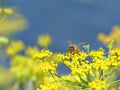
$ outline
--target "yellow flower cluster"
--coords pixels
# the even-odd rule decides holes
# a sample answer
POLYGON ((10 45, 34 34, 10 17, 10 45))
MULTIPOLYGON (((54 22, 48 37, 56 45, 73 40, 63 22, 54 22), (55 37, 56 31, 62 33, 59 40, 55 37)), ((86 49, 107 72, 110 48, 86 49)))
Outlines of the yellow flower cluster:
POLYGON ((12 8, 0 8, 0 14, 12 15, 14 13, 12 8))
POLYGON ((0 15, 0 28, 1 26, 0 30, 0 34, 3 35, 9 35, 19 31, 25 30, 27 27, 27 21, 20 13, 16 12, 12 15, 7 16, 9 15, 0 15))
POLYGON ((63 53, 59 53, 58 55, 57 53, 57 57, 62 61, 71 59, 70 58, 70 56, 62 54, 63 53))
POLYGON ((114 48, 115 47, 119 47, 120 45, 119 40, 120 42, 120 27, 118 26, 114 26, 112 29, 112 30, 109 35, 106 35, 103 33, 98 34, 98 40, 99 40, 106 45, 109 44, 110 41, 113 40, 114 40, 115 44, 114 48))
POLYGON ((72 54, 68 52, 64 53, 55 53, 47 49, 43 49, 39 50, 40 49, 36 46, 31 47, 31 46, 25 48, 24 50, 25 45, 20 41, 16 41, 10 43, 6 50, 7 54, 11 56, 11 66, 10 70, 13 76, 16 80, 17 82, 22 83, 20 82, 27 83, 27 81, 32 81, 34 89, 41 90, 107 90, 111 87, 119 83, 120 83, 120 80, 116 80, 112 82, 109 82, 109 80, 115 71, 120 65, 120 48, 116 48, 112 49, 110 47, 107 54, 104 49, 100 48, 97 50, 82 51, 77 52, 79 53, 72 54), (57 68, 62 64, 63 64, 71 70, 68 74, 64 75, 59 75, 57 71, 57 68), (18 52, 22 51, 26 55, 22 55, 18 52), (39 87, 37 86, 39 83, 39 87))
POLYGON ((51 77, 46 77, 42 83, 41 82, 40 88, 37 88, 37 90, 59 90, 60 83, 56 82, 55 79, 54 79, 51 77))
POLYGON ((33 55, 33 59, 43 59, 51 56, 52 54, 52 52, 48 50, 39 50, 41 51, 37 52, 33 55))
MULTIPOLYGON (((6 49, 6 53, 10 56, 11 62, 10 72, 13 78, 14 80, 15 78, 16 83, 22 83, 26 84, 29 81, 36 82, 39 78, 43 78, 44 77, 44 73, 41 71, 40 71, 39 67, 39 63, 34 61, 32 57, 34 53, 39 51, 38 47, 36 46, 32 46, 34 47, 29 46, 25 48, 25 46, 23 42, 21 41, 11 41, 8 45, 6 49), (21 52, 23 53, 20 53, 21 52)), ((49 52, 48 50, 43 50, 40 52, 44 53, 43 52, 47 54, 48 56, 49 52)), ((45 56, 47 57, 46 54, 45 56)))
MULTIPOLYGON (((117 48, 120 48, 120 26, 118 26, 117 25, 112 28, 111 32, 108 35, 106 35, 103 33, 98 34, 98 40, 101 41, 103 44, 108 45, 108 48, 109 48, 109 45, 110 43, 112 44, 112 47, 110 47, 110 48, 116 48, 116 50, 115 49, 110 51, 109 53, 110 53, 110 57, 109 58, 110 61, 109 62, 111 66, 115 68, 115 67, 119 67, 119 68, 115 69, 116 70, 116 73, 114 73, 114 78, 120 78, 119 75, 117 72, 119 72, 119 69, 120 69, 119 65, 120 66, 120 61, 119 61, 119 58, 120 58, 119 56, 119 53, 120 51, 117 48), (111 43, 112 40, 112 43, 111 43)), ((114 81, 115 79, 111 81, 114 81)), ((116 90, 118 90, 117 88, 116 90)))
POLYGON ((20 82, 24 83, 28 83, 26 82, 30 80, 32 81, 36 81, 38 78, 39 77, 40 78, 41 77, 42 79, 43 73, 41 73, 41 72, 38 68, 39 65, 36 61, 35 63, 31 57, 29 57, 20 55, 16 55, 11 58, 12 62, 11 60, 11 66, 10 70, 13 77, 14 78, 15 78, 18 83, 22 83, 20 82))
POLYGON ((39 70, 40 70, 47 73, 47 72, 54 71, 56 70, 57 64, 53 61, 48 61, 50 62, 46 61, 39 64, 39 70))
POLYGON ((50 50, 44 50, 46 49, 38 50, 40 49, 36 46, 30 47, 32 46, 25 46, 23 42, 21 41, 13 41, 9 42, 7 47, 6 48, 6 52, 10 57, 11 62, 9 63, 11 64, 10 71, 11 75, 18 85, 19 84, 21 83, 25 85, 28 81, 32 81, 30 82, 34 83, 33 86, 35 88, 34 90, 37 88, 36 85, 38 83, 39 79, 43 79, 47 74, 45 74, 46 72, 51 73, 53 71, 55 72, 57 65, 57 63, 53 61, 48 60, 49 57, 52 56, 53 51, 52 53, 50 50), (36 61, 32 59, 40 59, 40 60, 36 62, 36 61))
POLYGON ((119 48, 115 48, 117 49, 110 50, 110 58, 109 56, 111 63, 112 66, 116 67, 120 66, 120 49, 119 48))
POLYGON ((81 52, 78 53, 73 55, 70 54, 71 59, 74 61, 81 60, 79 61, 85 60, 87 56, 88 56, 86 52, 81 51, 81 52))
POLYGON ((89 82, 88 86, 92 89, 97 90, 103 90, 107 88, 105 87, 109 87, 108 86, 105 81, 103 81, 98 79, 92 82, 89 82))
MULTIPOLYGON (((118 48, 110 50, 109 49, 108 55, 109 56, 105 55, 105 53, 104 49, 101 48, 97 50, 93 50, 88 53, 82 51, 77 54, 72 55, 67 53, 65 54, 60 54, 60 53, 57 55, 59 59, 61 59, 65 65, 69 67, 71 70, 71 74, 74 75, 78 75, 79 77, 79 81, 82 81, 80 82, 79 83, 79 87, 84 87, 88 88, 88 82, 90 81, 97 80, 94 84, 96 84, 92 87, 96 90, 103 90, 103 89, 108 87, 106 87, 106 83, 105 85, 101 85, 101 86, 97 88, 97 86, 98 86, 96 82, 97 82, 101 84, 104 82, 100 81, 102 82, 100 83, 99 79, 100 80, 108 80, 111 76, 115 69, 119 67, 120 65, 120 49, 118 48), (89 60, 90 59, 92 60, 89 60)), ((104 81, 105 84, 106 81, 104 81)), ((92 84, 91 82, 90 86, 92 84)), ((77 85, 77 82, 76 83, 77 85)))
POLYGON ((102 49, 100 49, 96 51, 94 50, 93 50, 89 53, 90 57, 94 58, 95 59, 99 58, 103 58, 104 54, 104 50, 102 49))
POLYGON ((82 51, 83 52, 80 52, 76 54, 74 54, 74 55, 69 53, 63 54, 61 53, 57 54, 57 57, 62 61, 63 61, 67 60, 72 59, 73 61, 82 60, 80 61, 85 60, 86 57, 88 56, 87 53, 82 51))
POLYGON ((21 78, 28 77, 28 76, 31 72, 32 75, 32 66, 34 65, 34 64, 30 58, 19 55, 20 56, 14 56, 12 59, 11 64, 12 68, 11 66, 11 72, 13 76, 17 79, 21 79, 21 81, 25 80, 21 78), (26 64, 26 63, 29 59, 30 61, 26 64), (30 66, 31 66, 31 69, 27 68, 30 66), (30 71, 30 72, 29 73, 29 71, 30 71), (32 64, 33 64, 33 65, 32 65, 32 64))
POLYGON ((37 40, 38 45, 39 45, 44 48, 47 48, 52 42, 52 40, 49 34, 42 34, 44 35, 40 35, 38 38, 38 42, 37 40))
POLYGON ((38 52, 39 51, 38 47, 34 46, 35 47, 28 46, 25 51, 25 55, 32 57, 34 53, 38 52))
POLYGON ((110 50, 110 55, 113 55, 120 56, 120 48, 117 48, 110 50))
POLYGON ((49 59, 51 55, 52 57, 53 52, 52 52, 48 50, 43 50, 45 49, 41 50, 40 51, 33 54, 33 59, 38 60, 36 61, 41 61, 38 63, 40 63, 38 68, 40 68, 38 69, 44 72, 48 72, 57 70, 56 69, 57 65, 55 61, 50 61, 49 59))
POLYGON ((9 45, 6 50, 6 53, 11 56, 12 55, 14 55, 18 53, 24 49, 25 47, 24 43, 21 41, 12 41, 9 45))
POLYGON ((104 71, 109 69, 111 65, 111 62, 107 59, 101 60, 97 59, 94 63, 90 64, 92 68, 95 68, 93 69, 100 70, 98 69, 103 70, 104 70, 104 71))

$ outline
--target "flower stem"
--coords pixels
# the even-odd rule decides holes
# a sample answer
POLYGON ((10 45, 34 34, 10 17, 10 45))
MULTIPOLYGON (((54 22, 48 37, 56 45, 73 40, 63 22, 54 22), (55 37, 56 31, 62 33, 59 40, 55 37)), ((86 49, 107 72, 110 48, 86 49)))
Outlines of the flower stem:
POLYGON ((116 85, 120 83, 120 80, 118 80, 109 84, 111 85, 109 86, 113 86, 116 85))

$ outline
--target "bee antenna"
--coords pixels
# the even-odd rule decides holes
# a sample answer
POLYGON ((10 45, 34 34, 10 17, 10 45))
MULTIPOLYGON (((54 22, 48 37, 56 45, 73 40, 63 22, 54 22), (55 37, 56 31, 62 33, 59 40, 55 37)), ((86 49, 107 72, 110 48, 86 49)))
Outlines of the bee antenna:
POLYGON ((77 46, 78 47, 85 44, 85 42, 81 42, 83 43, 78 43, 77 46))
POLYGON ((67 41, 67 42, 70 46, 72 43, 72 42, 68 40, 67 41))

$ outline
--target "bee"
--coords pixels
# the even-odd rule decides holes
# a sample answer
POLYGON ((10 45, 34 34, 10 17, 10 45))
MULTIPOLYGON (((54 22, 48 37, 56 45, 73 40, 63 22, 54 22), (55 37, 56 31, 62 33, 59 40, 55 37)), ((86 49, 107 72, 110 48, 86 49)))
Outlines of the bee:
POLYGON ((80 43, 76 45, 74 44, 70 41, 68 41, 68 45, 69 44, 67 52, 73 55, 76 54, 78 54, 80 51, 79 47, 81 44, 85 44, 84 43, 80 43))

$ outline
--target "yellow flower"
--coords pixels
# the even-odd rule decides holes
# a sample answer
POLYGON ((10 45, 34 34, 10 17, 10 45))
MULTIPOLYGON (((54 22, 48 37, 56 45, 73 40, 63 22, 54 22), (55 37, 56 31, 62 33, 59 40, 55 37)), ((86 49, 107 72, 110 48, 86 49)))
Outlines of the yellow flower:
POLYGON ((41 71, 40 71, 38 67, 39 67, 39 63, 38 62, 34 62, 34 61, 31 57, 19 55, 16 55, 12 57, 11 62, 11 66, 10 70, 11 74, 13 77, 15 79, 21 82, 27 82, 28 80, 32 81, 36 81, 38 78, 38 77, 42 79, 44 75, 45 74, 41 71))
POLYGON ((40 90, 38 87, 37 90, 40 90))
POLYGON ((42 70, 44 72, 55 71, 57 66, 57 64, 53 61, 51 61, 49 62, 46 61, 39 64, 39 70, 42 70))
POLYGON ((93 59, 96 58, 103 58, 104 54, 104 50, 96 50, 98 51, 92 50, 89 54, 93 59))
POLYGON ((70 56, 60 53, 58 54, 57 55, 58 59, 60 59, 62 61, 69 60, 70 58, 70 56))
POLYGON ((78 54, 71 55, 72 60, 76 60, 74 61, 81 60, 79 61, 85 60, 88 55, 86 54, 88 53, 81 51, 83 52, 79 52, 78 54))
POLYGON ((90 88, 96 90, 103 90, 107 88, 108 86, 105 81, 103 81, 98 79, 95 81, 91 82, 90 81, 88 85, 89 87, 90 88))
POLYGON ((48 50, 42 50, 39 52, 35 52, 37 53, 33 54, 33 59, 42 59, 50 57, 52 54, 52 52, 48 50))
POLYGON ((109 54, 110 52, 110 55, 113 55, 120 56, 120 48, 116 48, 111 50, 110 50, 109 54))
POLYGON ((107 36, 103 33, 101 33, 97 35, 99 36, 97 37, 98 39, 99 40, 104 44, 108 45, 107 44, 113 39, 107 36))
POLYGON ((115 26, 111 29, 113 30, 108 34, 110 35, 106 35, 103 33, 98 34, 98 40, 100 40, 103 44, 108 45, 111 40, 115 41, 114 42, 113 48, 114 47, 119 47, 120 45, 119 40, 120 42, 120 26, 115 26))
POLYGON ((28 46, 25 51, 25 54, 29 56, 33 56, 33 55, 36 51, 37 53, 39 49, 35 46, 34 47, 28 46))
POLYGON ((92 64, 91 62, 91 67, 97 70, 100 69, 100 70, 104 70, 104 71, 109 69, 111 65, 111 61, 108 59, 99 59, 97 58, 92 64))
POLYGON ((8 47, 7 46, 6 53, 9 55, 14 55, 23 50, 24 48, 25 47, 23 42, 21 41, 12 41, 8 47))
MULTIPOLYGON (((13 34, 13 32, 16 32, 24 30, 27 28, 27 22, 25 18, 19 13, 15 12, 13 15, 9 16, 7 14, 7 18, 5 14, 4 16, 4 12, 2 15, 0 15, 1 20, 0 18, 0 34, 2 35, 6 35, 13 34)), ((3 10, 2 11, 3 13, 3 10)))
POLYGON ((12 8, 5 8, 3 9, 4 13, 9 15, 13 14, 13 12, 12 8))
POLYGON ((88 73, 90 71, 90 67, 88 63, 84 62, 78 63, 80 62, 73 62, 75 61, 71 62, 71 65, 69 66, 72 72, 72 74, 78 74, 82 77, 84 77, 86 73, 88 73))
POLYGON ((42 34, 44 35, 40 35, 38 38, 38 43, 37 41, 38 45, 40 45, 42 47, 47 48, 52 42, 52 40, 49 34, 42 34))
POLYGON ((54 78, 52 77, 46 77, 42 83, 40 85, 40 89, 36 89, 39 90, 59 90, 60 83, 56 82, 54 78))

